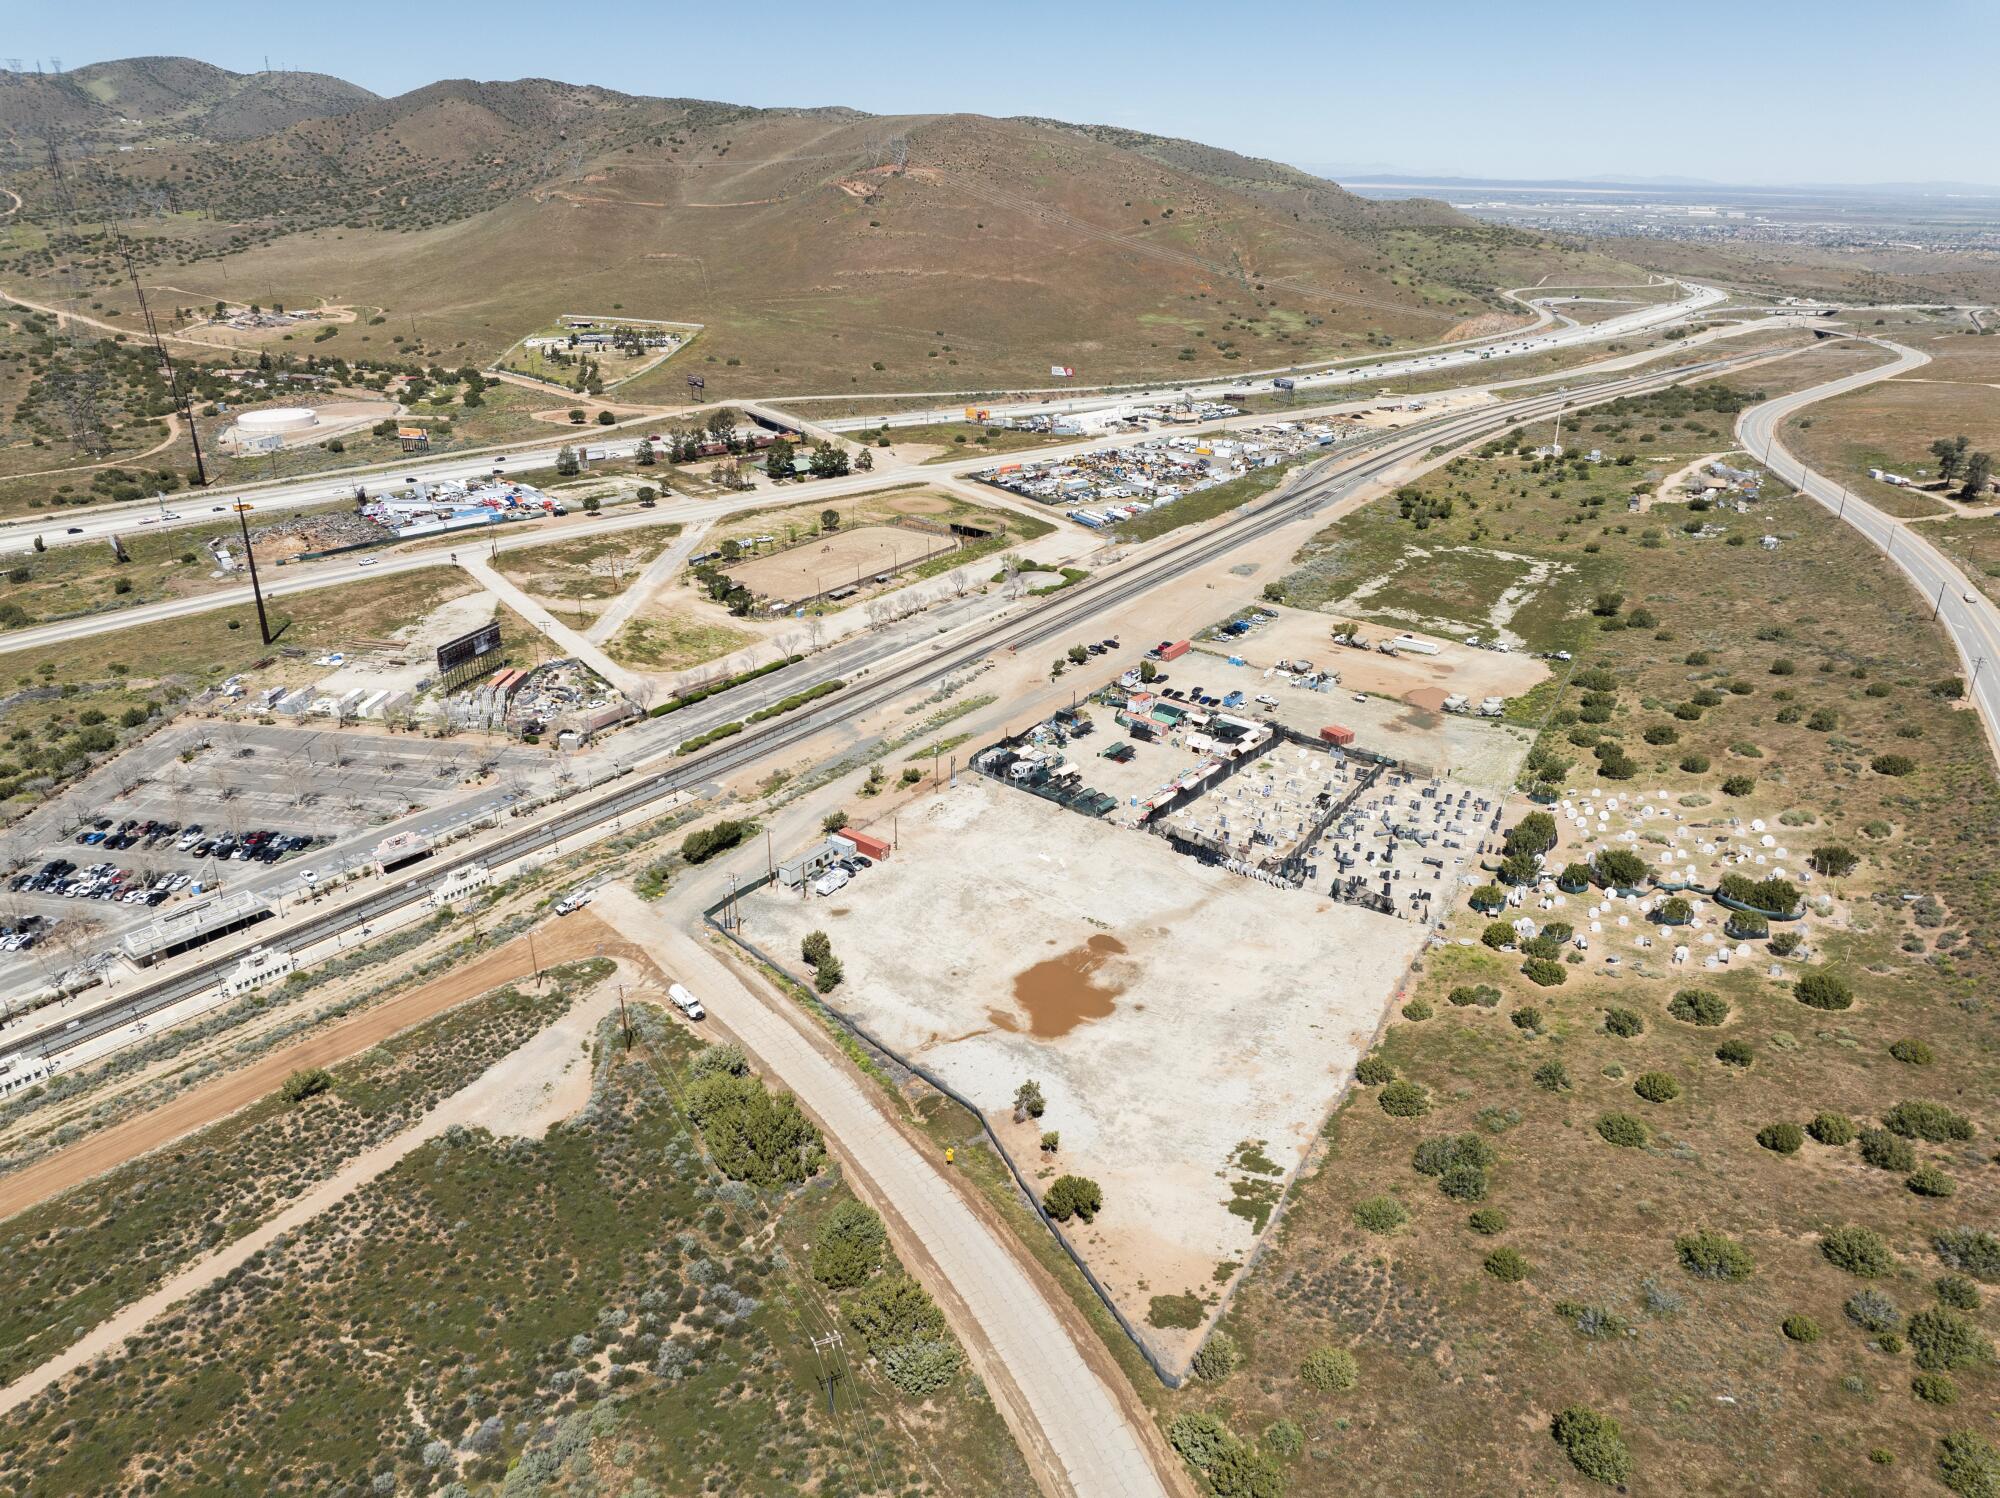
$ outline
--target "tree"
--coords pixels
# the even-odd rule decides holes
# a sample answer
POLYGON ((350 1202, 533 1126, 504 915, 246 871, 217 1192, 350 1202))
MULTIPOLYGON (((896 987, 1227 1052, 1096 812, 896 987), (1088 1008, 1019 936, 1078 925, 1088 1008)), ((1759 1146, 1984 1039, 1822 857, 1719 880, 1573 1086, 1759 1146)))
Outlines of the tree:
POLYGON ((944 1341, 948 1335, 943 1316, 926 1291, 905 1272, 882 1277, 858 1291, 844 1306, 846 1318, 872 1356, 881 1357, 891 1349, 913 1343, 944 1341))
POLYGON ((638 446, 636 454, 636 461, 639 466, 652 466, 656 463, 657 459, 654 447, 650 440, 642 440, 638 446))
POLYGON ((318 1066, 294 1071, 286 1077, 280 1088, 281 1096, 289 1103, 296 1104, 330 1090, 333 1086, 332 1075, 325 1069, 318 1066))
POLYGON ((773 481, 793 478, 795 450, 787 439, 777 438, 766 451, 765 471, 773 481))
POLYGON ((567 477, 576 475, 582 470, 576 450, 572 446, 565 444, 559 450, 556 462, 556 471, 558 475, 567 477))
POLYGON ((1631 849, 1613 848, 1599 852, 1594 863, 1598 877, 1607 887, 1630 888, 1636 887, 1646 878, 1647 868, 1645 860, 1631 849))
POLYGON ((1088 1225, 1102 1208, 1102 1192, 1098 1184, 1087 1178, 1067 1174, 1057 1178, 1048 1189, 1043 1204, 1048 1216, 1065 1223, 1074 1215, 1088 1225))
POLYGON ((814 445, 811 453, 809 470, 813 476, 822 478, 842 476, 849 471, 849 461, 844 449, 833 443, 822 442, 814 445))
POLYGON ((580 425, 584 424, 586 420, 586 412, 580 408, 573 408, 568 413, 568 419, 571 424, 580 425))
POLYGON ((838 530, 841 519, 839 512, 835 509, 827 508, 820 513, 819 522, 822 531, 831 532, 838 530))
POLYGON ((611 411, 607 409, 599 411, 595 420, 599 426, 613 426, 616 419, 611 411))
POLYGON ((1929 450, 1937 459, 1939 478, 1948 485, 1964 468, 1970 440, 1962 435, 1954 438, 1940 438, 1931 443, 1929 450))
POLYGON ((1014 1104, 1016 1122, 1022 1122, 1029 1118, 1039 1118, 1043 1116, 1046 1106, 1044 1095, 1037 1081, 1028 1078, 1017 1088, 1014 1104))
POLYGON ((821 1282, 835 1289, 854 1289, 867 1282, 881 1265, 887 1236, 880 1216, 860 1202, 849 1200, 834 1207, 823 1222, 815 1238, 812 1259, 812 1274, 821 1282))
POLYGON ((1969 501, 1982 496, 1992 476, 1993 462, 1992 456, 1984 452, 1974 452, 1967 460, 1965 468, 1965 480, 1959 497, 1969 501))

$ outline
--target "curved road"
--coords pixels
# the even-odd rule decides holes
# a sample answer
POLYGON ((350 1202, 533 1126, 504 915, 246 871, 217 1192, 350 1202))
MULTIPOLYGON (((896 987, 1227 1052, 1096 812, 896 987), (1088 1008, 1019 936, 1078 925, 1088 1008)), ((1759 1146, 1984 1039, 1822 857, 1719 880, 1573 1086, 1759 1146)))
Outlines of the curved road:
POLYGON ((1766 465, 1778 478, 1797 487, 1885 553, 1936 611, 1936 618, 1962 659, 1973 705, 1979 713, 1996 757, 2000 759, 2000 610, 1957 565, 1915 528, 1849 493, 1841 484, 1807 467, 1784 446, 1778 435, 1784 420, 1806 406, 1901 375, 1931 362, 1929 354, 1882 338, 1868 341, 1898 356, 1892 363, 1776 398, 1743 412, 1735 426, 1740 441, 1754 455, 1766 455, 1766 465))

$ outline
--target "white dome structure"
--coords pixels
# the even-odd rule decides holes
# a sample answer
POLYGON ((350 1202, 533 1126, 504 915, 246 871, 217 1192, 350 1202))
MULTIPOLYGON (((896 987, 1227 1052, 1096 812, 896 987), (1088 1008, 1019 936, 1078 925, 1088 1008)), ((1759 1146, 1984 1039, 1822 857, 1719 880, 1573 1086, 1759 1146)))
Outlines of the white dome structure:
POLYGON ((237 417, 236 426, 244 436, 258 436, 288 433, 306 430, 318 425, 318 415, 313 409, 302 407, 277 407, 245 412, 237 417))

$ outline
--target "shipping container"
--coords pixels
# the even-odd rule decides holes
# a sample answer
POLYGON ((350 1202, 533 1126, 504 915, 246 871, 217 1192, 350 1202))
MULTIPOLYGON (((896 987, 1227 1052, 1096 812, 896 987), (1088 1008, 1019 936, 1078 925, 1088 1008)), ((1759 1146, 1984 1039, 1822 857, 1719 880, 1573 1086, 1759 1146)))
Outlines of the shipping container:
POLYGON ((859 831, 850 827, 842 827, 839 835, 852 843, 856 851, 876 860, 887 859, 891 850, 891 845, 886 841, 859 831))
POLYGON ((1319 730, 1322 741, 1343 747, 1353 744, 1355 735, 1352 729, 1337 725, 1328 725, 1319 730))
POLYGON ((1191 647, 1191 642, 1187 640, 1181 640, 1161 647, 1158 652, 1159 658, 1164 661, 1177 659, 1188 652, 1191 647))

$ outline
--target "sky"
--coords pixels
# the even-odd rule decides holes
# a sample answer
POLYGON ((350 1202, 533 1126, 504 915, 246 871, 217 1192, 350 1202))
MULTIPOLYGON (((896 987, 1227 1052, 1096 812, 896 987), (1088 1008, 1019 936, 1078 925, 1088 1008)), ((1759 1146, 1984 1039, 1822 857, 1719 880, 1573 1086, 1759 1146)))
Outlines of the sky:
POLYGON ((1997 0, 1906 0, 1889 11, 1854 0, 1686 0, 1665 9, 1618 0, 1295 1, 1266 6, 1175 0, 827 5, 765 0, 753 6, 608 0, 572 5, 493 0, 474 6, 347 0, 335 7, 206 0, 174 7, 150 0, 14 6, 0 57, 74 66, 120 57, 184 54, 242 72, 269 66, 332 73, 388 96, 443 78, 551 77, 638 93, 706 98, 761 106, 843 104, 878 113, 976 112, 1120 125, 1322 168, 1493 177, 1692 177, 1735 183, 1969 181, 2000 179, 2000 137, 1975 70, 2000 47, 1997 0))

